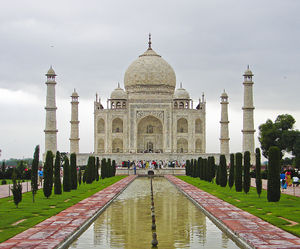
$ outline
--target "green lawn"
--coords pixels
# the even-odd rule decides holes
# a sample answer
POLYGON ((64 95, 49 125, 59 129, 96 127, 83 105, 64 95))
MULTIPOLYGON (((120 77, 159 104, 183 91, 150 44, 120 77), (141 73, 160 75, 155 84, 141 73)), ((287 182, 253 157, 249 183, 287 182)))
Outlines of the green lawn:
POLYGON ((250 213, 270 223, 299 237, 300 237, 300 198, 284 194, 281 194, 281 198, 279 202, 267 202, 267 192, 263 189, 260 199, 256 192, 256 188, 251 187, 248 195, 243 192, 236 192, 234 185, 231 191, 228 186, 224 188, 219 186, 214 183, 210 183, 199 179, 200 178, 194 178, 187 176, 177 176, 182 180, 195 186, 225 201, 250 213), (291 223, 278 217, 282 217, 289 220, 293 221, 299 224, 291 225, 291 223))
POLYGON ((32 193, 30 192, 23 194, 23 199, 21 203, 19 203, 19 208, 16 208, 12 197, 2 198, 0 200, 0 243, 29 228, 54 215, 67 208, 92 195, 112 184, 126 177, 127 176, 114 176, 116 177, 107 178, 98 182, 96 181, 91 184, 83 184, 76 190, 69 192, 65 192, 61 195, 56 195, 52 194, 49 199, 44 197, 43 190, 39 190, 35 197, 35 203, 32 202, 32 193), (17 225, 12 225, 15 223, 24 219, 25 220, 17 225))

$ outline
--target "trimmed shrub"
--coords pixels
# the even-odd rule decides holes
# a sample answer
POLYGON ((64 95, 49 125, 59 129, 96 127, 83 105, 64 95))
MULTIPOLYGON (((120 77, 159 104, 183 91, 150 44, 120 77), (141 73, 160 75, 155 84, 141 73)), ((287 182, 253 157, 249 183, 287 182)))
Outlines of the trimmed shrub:
POLYGON ((68 157, 65 157, 64 161, 63 170, 63 191, 66 192, 70 192, 71 190, 71 175, 70 170, 69 161, 68 157))
POLYGON ((227 183, 227 168, 226 159, 225 155, 221 155, 220 158, 220 182, 219 182, 221 187, 226 187, 227 183))
POLYGON ((76 188, 77 190, 77 171, 76 154, 74 153, 73 152, 70 156, 70 164, 71 180, 71 189, 75 190, 76 188))
POLYGON ((54 194, 58 194, 56 195, 62 194, 61 182, 60 171, 60 161, 61 163, 60 152, 58 151, 57 150, 55 159, 54 174, 54 194))
POLYGON ((39 156, 39 151, 40 149, 38 144, 35 148, 35 150, 32 163, 31 183, 31 189, 33 198, 33 202, 35 201, 34 198, 36 193, 38 189, 38 174, 39 156))
POLYGON ((267 193, 267 198, 269 202, 278 202, 280 199, 280 149, 275 146, 271 146, 269 150, 269 159, 268 172, 267 193))
POLYGON ((249 192, 250 188, 250 180, 251 182, 250 173, 250 152, 248 151, 247 150, 244 154, 244 175, 243 188, 245 193, 247 194, 249 192))
POLYGON ((11 189, 11 190, 13 194, 14 202, 17 208, 18 208, 18 204, 22 201, 22 185, 20 181, 17 184, 17 179, 16 181, 17 176, 14 168, 12 176, 13 186, 11 189))
POLYGON ((235 163, 234 161, 235 157, 234 159, 234 154, 230 154, 230 164, 229 179, 228 184, 231 190, 232 186, 233 188, 234 182, 234 173, 235 163))
POLYGON ((262 189, 262 185, 261 172, 261 158, 260 149, 258 148, 256 148, 256 190, 259 197, 260 197, 262 189))
POLYGON ((43 183, 43 189, 44 195, 47 199, 48 198, 50 197, 52 193, 53 183, 53 155, 52 151, 47 151, 46 156, 43 173, 44 180, 43 183))
POLYGON ((242 190, 243 185, 242 184, 242 153, 236 153, 236 157, 235 172, 235 186, 236 192, 241 192, 242 190))

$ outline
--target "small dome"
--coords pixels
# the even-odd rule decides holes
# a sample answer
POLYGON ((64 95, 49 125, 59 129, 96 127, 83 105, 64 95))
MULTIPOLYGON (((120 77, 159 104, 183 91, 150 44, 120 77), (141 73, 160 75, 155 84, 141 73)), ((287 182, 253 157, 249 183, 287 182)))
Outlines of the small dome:
POLYGON ((75 89, 74 90, 74 91, 71 96, 72 97, 79 97, 79 96, 75 89))
POLYGON ((177 89, 174 94, 174 99, 190 99, 190 96, 186 89, 182 88, 182 85, 179 86, 181 87, 177 89))
POLYGON ((56 76, 55 72, 52 67, 51 65, 50 68, 47 73, 46 76, 52 76, 50 75, 55 76, 56 76))
POLYGON ((244 74, 243 76, 253 76, 253 74, 251 70, 249 68, 249 64, 247 68, 247 69, 244 74))
POLYGON ((224 91, 221 95, 221 97, 226 98, 228 97, 227 93, 225 91, 224 89, 224 91))
POLYGON ((111 94, 111 99, 127 99, 127 95, 125 91, 121 88, 120 87, 119 83, 118 86, 111 94))

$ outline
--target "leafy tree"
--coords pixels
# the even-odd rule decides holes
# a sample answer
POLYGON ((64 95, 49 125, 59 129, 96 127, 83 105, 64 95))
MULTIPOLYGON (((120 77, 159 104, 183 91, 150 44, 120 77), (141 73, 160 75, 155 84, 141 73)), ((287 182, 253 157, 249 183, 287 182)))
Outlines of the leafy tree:
POLYGON ((60 152, 58 151, 57 150, 55 159, 54 174, 54 194, 55 194, 59 195, 62 194, 61 182, 60 171, 61 160, 60 156, 60 152))
POLYGON ((74 153, 73 152, 70 156, 70 164, 71 180, 71 189, 76 190, 77 188, 77 171, 76 154, 74 153))
POLYGON ((244 175, 243 188, 245 193, 247 194, 249 192, 250 188, 250 180, 251 182, 250 173, 250 152, 248 151, 247 150, 244 154, 244 175))
POLYGON ((280 199, 280 149, 275 146, 271 146, 268 153, 269 155, 268 173, 267 192, 267 198, 269 202, 278 202, 280 199))
MULTIPOLYGON (((96 181, 99 181, 99 163, 100 165, 99 161, 99 157, 97 157, 96 160, 96 167, 95 168, 96 172, 95 173, 96 177, 96 181)), ((113 163, 115 162, 114 160, 113 163)))
POLYGON ((70 170, 69 161, 68 157, 65 157, 64 161, 63 170, 63 191, 66 192, 70 192, 71 190, 71 174, 70 170))
POLYGON ((38 189, 38 175, 39 157, 39 151, 40 149, 38 144, 35 148, 34 156, 33 158, 32 165, 31 182, 31 187, 33 199, 33 203, 35 201, 34 198, 36 193, 38 189))
POLYGON ((259 125, 259 140, 261 144, 262 154, 268 158, 268 151, 271 146, 275 146, 279 148, 280 152, 280 159, 282 158, 285 152, 292 152, 295 157, 300 156, 300 132, 294 129, 295 119, 291 115, 287 114, 283 114, 278 116, 274 122, 269 119, 263 124, 259 125))
POLYGON ((53 155, 52 151, 47 151, 46 156, 43 175, 44 176, 43 187, 44 196, 47 198, 48 198, 51 196, 53 184, 53 155))
POLYGON ((221 187, 226 187, 227 183, 227 168, 226 159, 225 155, 221 155, 220 158, 220 182, 219 182, 221 187))
POLYGON ((261 160, 260 149, 258 148, 256 148, 256 189, 257 193, 259 196, 260 197, 262 189, 262 185, 261 172, 261 160))
POLYGON ((19 180, 18 184, 16 179, 17 179, 16 171, 14 168, 12 176, 13 186, 11 189, 13 194, 14 202, 17 208, 18 208, 18 204, 22 201, 22 185, 20 181, 19 180))
POLYGON ((233 188, 234 182, 234 171, 235 165, 234 158, 235 160, 234 155, 235 154, 230 154, 230 166, 229 177, 228 184, 231 190, 232 186, 233 188))
POLYGON ((236 156, 235 173, 235 186, 236 192, 241 192, 242 190, 242 153, 236 153, 236 154, 235 158, 236 156))

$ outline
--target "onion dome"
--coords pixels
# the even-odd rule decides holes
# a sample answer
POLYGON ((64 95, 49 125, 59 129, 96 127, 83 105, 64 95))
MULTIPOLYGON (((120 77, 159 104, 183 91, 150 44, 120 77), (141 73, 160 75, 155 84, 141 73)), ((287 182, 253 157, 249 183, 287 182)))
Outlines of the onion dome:
POLYGON ((174 94, 174 99, 190 99, 190 96, 186 89, 185 90, 182 86, 182 82, 180 85, 180 88, 177 89, 174 94))
POLYGON ((55 72, 52 67, 51 65, 50 68, 47 73, 46 76, 56 76, 55 72))
POLYGON ((118 86, 111 94, 111 99, 127 99, 127 95, 125 91, 121 88, 120 89, 120 85, 118 82, 118 86))
POLYGON ((78 93, 77 93, 75 88, 74 87, 74 91, 71 96, 72 97, 79 97, 78 93))
POLYGON ((125 73, 124 82, 125 90, 129 93, 157 94, 167 94, 172 95, 174 92, 176 84, 176 76, 174 71, 172 67, 159 55, 151 48, 151 37, 149 34, 149 45, 148 49, 133 62, 128 68, 125 73))
POLYGON ((221 95, 221 98, 228 98, 228 96, 226 92, 225 93, 225 88, 224 91, 221 95))

